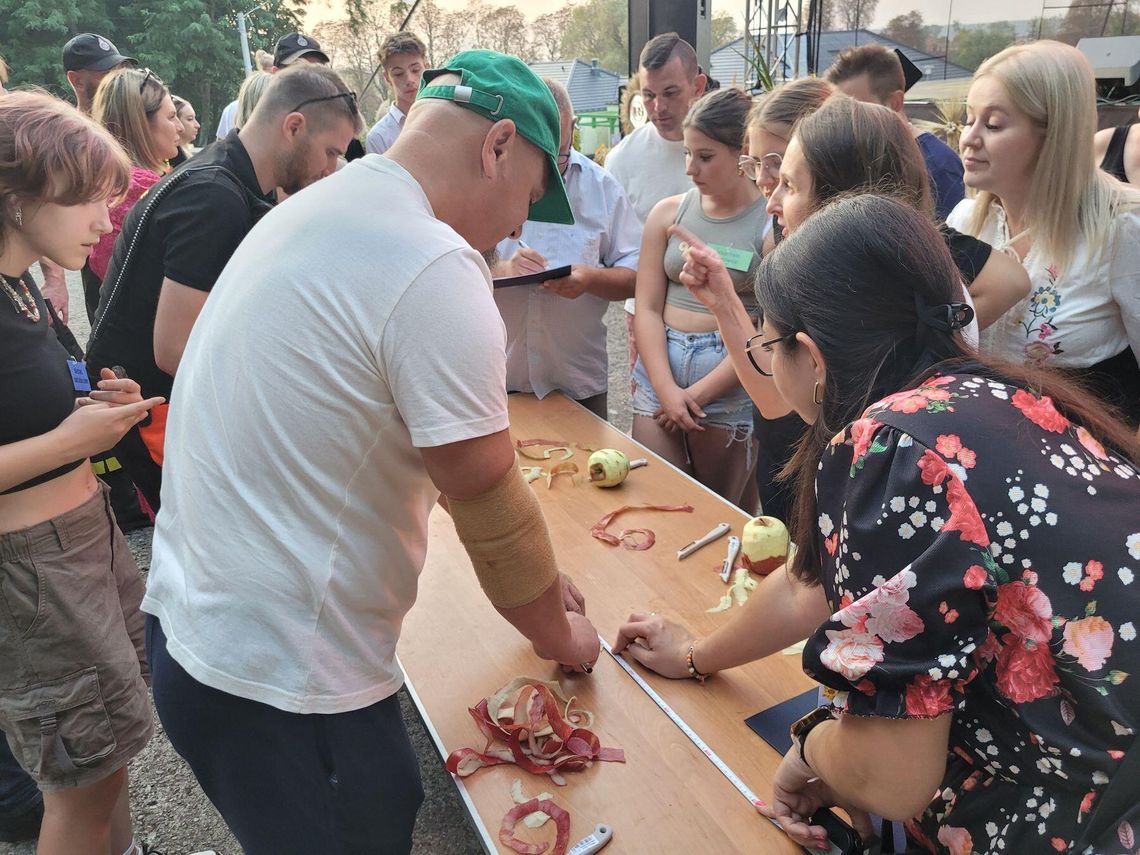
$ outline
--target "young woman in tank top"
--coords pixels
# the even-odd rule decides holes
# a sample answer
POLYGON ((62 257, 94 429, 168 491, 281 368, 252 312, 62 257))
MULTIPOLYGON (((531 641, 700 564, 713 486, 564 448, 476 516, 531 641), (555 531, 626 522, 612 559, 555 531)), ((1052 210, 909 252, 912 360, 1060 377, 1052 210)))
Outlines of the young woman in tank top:
POLYGON ((757 445, 753 430, 751 401, 738 380, 712 314, 678 281, 683 262, 681 241, 669 237, 666 230, 676 223, 685 227, 719 252, 744 303, 755 316, 752 275, 759 263, 767 224, 762 193, 738 166, 751 99, 740 90, 724 89, 705 95, 692 106, 683 124, 687 172, 695 186, 688 193, 661 200, 646 220, 637 279, 635 329, 640 355, 634 370, 633 437, 728 500, 753 513, 757 502, 754 478, 757 445))

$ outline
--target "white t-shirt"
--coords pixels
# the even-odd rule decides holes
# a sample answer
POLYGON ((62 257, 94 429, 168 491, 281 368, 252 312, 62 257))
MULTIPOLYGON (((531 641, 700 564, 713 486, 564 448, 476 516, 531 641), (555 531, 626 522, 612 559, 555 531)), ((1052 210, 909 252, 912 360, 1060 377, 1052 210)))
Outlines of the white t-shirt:
MULTIPOLYGON (((1031 282, 1030 293, 980 334, 980 351, 1007 359, 1067 368, 1087 368, 1116 356, 1131 345, 1134 354, 1140 361, 1140 211, 1119 214, 1106 250, 1094 257, 1085 243, 1079 245, 1067 269, 1061 271, 1053 260, 1032 247, 1023 263, 1031 282)), ((1000 251, 1008 244, 1010 238, 1003 208, 995 202, 978 237, 1000 251)), ((966 198, 955 207, 946 222, 963 233, 976 200, 966 198)))
POLYGON ((236 98, 224 108, 220 117, 216 135, 216 139, 224 139, 229 133, 234 126, 238 104, 236 98))
POLYGON ((263 219, 240 245, 215 286, 191 334, 177 376, 166 436, 163 492, 144 610, 161 618, 172 657, 198 681, 225 692, 296 713, 335 713, 362 708, 391 695, 403 681, 394 653, 403 617, 413 604, 427 545, 427 518, 438 496, 418 450, 490 434, 508 428, 504 368, 504 333, 484 260, 449 226, 435 218, 423 190, 407 171, 386 158, 368 155, 287 200, 263 219))
POLYGON ((375 124, 367 134, 365 147, 367 153, 383 154, 393 145, 402 129, 406 115, 394 101, 388 110, 375 124))
MULTIPOLYGON (((514 286, 495 290, 495 300, 503 316, 507 332, 507 391, 532 392, 541 398, 558 389, 577 401, 606 392, 608 385, 608 364, 604 315, 611 301, 587 292, 569 300, 540 286, 514 286)), ((564 179, 575 221, 572 225, 525 222, 521 234, 523 243, 546 257, 550 269, 567 264, 636 270, 640 251, 642 225, 620 185, 611 174, 574 149, 564 179)), ((510 258, 518 250, 519 242, 507 239, 497 247, 503 258, 510 258)))
MULTIPOLYGON (((685 193, 693 186, 686 172, 683 140, 673 141, 664 139, 650 121, 621 141, 606 157, 605 166, 618 180, 625 190, 643 225, 654 206, 664 198, 685 193)), ((634 311, 634 298, 626 301, 625 308, 631 315, 634 311)))

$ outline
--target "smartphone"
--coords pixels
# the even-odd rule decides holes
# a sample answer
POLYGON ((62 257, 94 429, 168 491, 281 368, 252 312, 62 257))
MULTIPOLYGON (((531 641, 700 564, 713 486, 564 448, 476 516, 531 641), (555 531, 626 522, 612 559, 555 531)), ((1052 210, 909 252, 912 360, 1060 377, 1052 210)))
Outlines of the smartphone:
MULTIPOLYGON (((813 814, 809 821, 811 825, 817 825, 825 828, 831 848, 827 851, 828 855, 877 855, 878 847, 868 848, 861 836, 854 828, 840 818, 829 809, 824 808, 813 814)), ((824 850, 812 850, 806 850, 821 854, 824 850)))

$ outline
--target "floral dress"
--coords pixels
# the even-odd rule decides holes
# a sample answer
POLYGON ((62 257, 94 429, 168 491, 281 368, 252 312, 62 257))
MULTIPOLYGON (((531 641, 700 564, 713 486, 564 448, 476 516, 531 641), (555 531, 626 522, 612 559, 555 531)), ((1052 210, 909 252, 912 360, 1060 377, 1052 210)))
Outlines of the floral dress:
MULTIPOLYGON (((1055 409, 1050 399, 991 379, 967 374, 934 377, 917 389, 897 393, 876 404, 833 439, 821 462, 817 483, 823 586, 834 613, 810 639, 803 658, 806 673, 837 692, 832 703, 846 714, 915 719, 953 713, 945 779, 926 811, 907 826, 912 842, 936 853, 1046 853, 1071 851, 1089 813, 1140 729, 1140 661, 1140 581, 1140 473, 1055 409)), ((1140 805, 1115 828, 1119 846, 1097 852, 1134 852, 1140 840, 1140 805)))

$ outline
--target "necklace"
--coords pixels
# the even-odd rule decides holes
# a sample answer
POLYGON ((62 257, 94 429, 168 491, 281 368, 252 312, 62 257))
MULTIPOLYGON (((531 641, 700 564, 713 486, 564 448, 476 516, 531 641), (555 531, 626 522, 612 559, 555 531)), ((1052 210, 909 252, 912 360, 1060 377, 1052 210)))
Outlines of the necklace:
POLYGON ((17 312, 35 323, 40 320, 40 313, 39 308, 25 281, 21 278, 14 279, 5 275, 0 275, 0 284, 11 301, 17 312))

